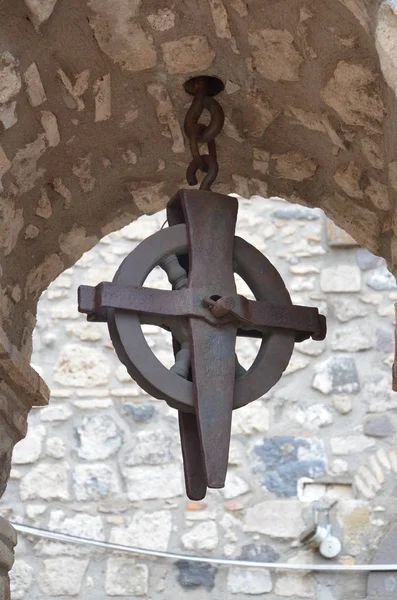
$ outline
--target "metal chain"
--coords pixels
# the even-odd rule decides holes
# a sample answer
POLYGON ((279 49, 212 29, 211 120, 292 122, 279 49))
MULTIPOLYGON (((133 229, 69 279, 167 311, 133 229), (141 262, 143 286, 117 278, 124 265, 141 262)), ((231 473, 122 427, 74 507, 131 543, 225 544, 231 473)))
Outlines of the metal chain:
POLYGON ((191 152, 193 158, 188 167, 186 173, 186 178, 189 185, 193 186, 198 184, 197 171, 199 170, 206 174, 201 183, 200 190, 210 190, 218 174, 219 169, 215 141, 216 136, 221 132, 224 124, 224 112, 220 104, 213 97, 206 94, 205 86, 198 88, 191 105, 186 115, 184 123, 184 130, 189 140, 191 152), (205 109, 209 112, 211 117, 210 122, 207 126, 198 122, 205 109), (204 154, 200 154, 199 144, 207 144, 208 153, 204 154))

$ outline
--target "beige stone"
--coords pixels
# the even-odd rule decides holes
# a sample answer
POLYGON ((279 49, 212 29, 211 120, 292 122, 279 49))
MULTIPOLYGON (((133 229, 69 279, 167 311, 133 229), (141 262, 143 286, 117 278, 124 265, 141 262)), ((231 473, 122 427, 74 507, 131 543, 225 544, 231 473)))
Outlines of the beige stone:
POLYGON ((253 63, 256 70, 267 79, 274 81, 298 81, 300 73, 300 68, 303 62, 303 58, 298 51, 294 42, 293 37, 287 30, 263 29, 255 32, 249 33, 248 38, 249 44, 256 49, 253 50, 253 63))
POLYGON ((0 105, 7 102, 21 90, 21 78, 17 70, 18 65, 18 61, 13 57, 11 53, 6 51, 0 55, 0 105))
POLYGON ((35 62, 33 62, 24 73, 23 77, 26 87, 27 93, 31 106, 36 107, 42 104, 47 100, 45 92, 42 81, 40 76, 39 71, 35 62))
POLYGON ((212 63, 215 57, 215 53, 210 46, 206 36, 187 36, 175 41, 167 42, 162 44, 163 57, 167 70, 171 74, 180 74, 191 73, 202 70, 206 70, 212 63))

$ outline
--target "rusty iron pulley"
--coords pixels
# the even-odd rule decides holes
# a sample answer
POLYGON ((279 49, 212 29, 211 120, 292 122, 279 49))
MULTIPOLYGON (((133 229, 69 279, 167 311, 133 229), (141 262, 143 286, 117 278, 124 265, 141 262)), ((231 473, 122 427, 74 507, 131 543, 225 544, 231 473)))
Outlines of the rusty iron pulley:
POLYGON ((187 180, 200 169, 206 174, 200 190, 182 190, 167 204, 168 227, 147 238, 125 258, 111 283, 79 287, 79 311, 87 314, 88 320, 107 321, 115 351, 133 379, 147 392, 178 410, 187 495, 195 501, 205 497, 207 488, 220 488, 224 486, 228 464, 232 411, 259 398, 275 385, 288 365, 295 343, 310 338, 322 340, 327 332, 325 318, 315 308, 292 305, 289 294, 278 272, 264 255, 243 239, 235 236, 238 205, 237 199, 210 191, 218 170, 214 138, 223 126, 223 111, 211 95, 221 90, 217 87, 209 89, 208 78, 196 78, 199 82, 187 82, 187 87, 195 96, 185 121, 185 130, 190 137, 193 159, 187 170, 187 180), (159 325, 172 333, 175 358, 175 365, 169 371, 153 354, 142 332, 142 324, 159 325), (236 336, 258 337, 262 340, 258 354, 252 366, 246 371, 238 362, 235 350, 236 336), (141 287, 149 274, 158 264, 166 272, 173 290, 163 290, 141 287), (256 300, 249 300, 236 292, 235 274, 239 275, 251 290, 256 300), (210 134, 198 121, 203 109, 210 111, 210 134), (200 143, 208 143, 209 154, 199 155, 200 143))

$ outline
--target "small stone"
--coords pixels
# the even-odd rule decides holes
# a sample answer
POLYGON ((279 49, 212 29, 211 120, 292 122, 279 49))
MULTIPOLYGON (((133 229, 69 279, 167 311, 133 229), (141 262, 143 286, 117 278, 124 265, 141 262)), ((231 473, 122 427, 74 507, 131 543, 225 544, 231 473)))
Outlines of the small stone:
POLYGON ((184 561, 181 560, 176 563, 178 570, 177 582, 185 589, 189 590, 204 587, 209 592, 215 587, 215 577, 217 570, 209 564, 184 561))
POLYGON ((43 422, 59 422, 68 420, 73 414, 71 408, 66 404, 55 404, 42 408, 40 412, 40 417, 43 422))
POLYGON ((330 472, 331 474, 336 476, 340 476, 344 475, 348 473, 349 469, 348 463, 345 460, 341 459, 336 459, 331 463, 330 468, 330 472))
POLYGON ((288 220, 292 219, 313 221, 314 220, 319 220, 321 212, 317 209, 313 209, 298 205, 294 204, 289 204, 284 207, 274 210, 271 214, 271 216, 277 219, 283 219, 288 220))
POLYGON ((361 288, 361 277, 359 268, 355 266, 345 265, 338 264, 338 265, 327 267, 322 270, 320 280, 321 290, 326 293, 360 292, 361 288))
POLYGON ((233 594, 241 594, 258 595, 270 592, 273 586, 271 576, 269 571, 264 569, 258 570, 235 567, 229 570, 227 584, 229 592, 233 594))
POLYGON ((80 513, 68 518, 62 510, 53 510, 50 515, 48 527, 51 531, 57 531, 68 535, 101 541, 105 539, 103 528, 103 522, 101 516, 94 516, 87 514, 80 513))
POLYGON ((175 14, 168 8, 161 8, 155 13, 148 15, 147 18, 152 28, 158 31, 165 31, 169 30, 173 28, 175 24, 175 14))
POLYGON ((85 322, 78 322, 76 323, 68 323, 66 326, 66 330, 69 335, 78 339, 82 341, 88 341, 92 342, 101 340, 103 337, 103 329, 101 328, 99 323, 85 322))
POLYGON ((300 67, 304 60, 295 45, 292 35, 286 30, 278 30, 269 28, 255 31, 248 34, 248 41, 250 45, 254 47, 253 53, 253 65, 256 70, 267 79, 274 81, 298 81, 300 74, 300 67))
POLYGON ((336 351, 351 352, 357 352, 370 349, 374 346, 374 342, 372 340, 362 329, 357 326, 352 326, 341 329, 336 329, 334 331, 331 343, 332 350, 336 351))
POLYGON ((179 465, 169 464, 164 465, 123 467, 122 472, 126 481, 128 500, 135 501, 155 499, 165 499, 177 497, 183 494, 181 471, 179 465))
POLYGON ((230 500, 235 498, 248 492, 250 488, 246 481, 236 474, 229 471, 226 477, 225 487, 223 490, 223 495, 226 500, 230 500))
POLYGON ((352 399, 350 396, 342 395, 337 395, 332 397, 332 400, 334 407, 339 413, 344 415, 350 413, 353 407, 353 404, 352 399))
POLYGON ((55 147, 59 145, 60 141, 60 137, 57 120, 56 116, 52 112, 48 111, 41 111, 41 123, 46 135, 47 140, 49 147, 55 147))
POLYGON ((288 152, 287 154, 275 155, 272 157, 275 161, 275 170, 278 177, 300 182, 310 178, 314 175, 317 169, 317 165, 314 160, 298 152, 288 152))
POLYGON ((155 465, 170 463, 174 458, 172 450, 173 442, 173 437, 160 429, 154 430, 143 430, 138 432, 132 439, 128 449, 125 454, 124 459, 124 465, 131 466, 142 464, 155 465))
POLYGON ((131 404, 127 402, 123 404, 123 413, 127 416, 131 415, 136 422, 141 422, 145 423, 150 422, 153 418, 156 412, 154 406, 149 404, 145 405, 137 405, 131 404))
POLYGON ((41 191, 41 196, 37 203, 37 207, 35 211, 35 214, 40 217, 45 219, 49 219, 52 214, 52 208, 51 203, 46 191, 43 187, 41 191))
POLYGON ((316 341, 310 338, 310 339, 304 341, 297 344, 295 348, 297 351, 310 356, 320 356, 324 352, 326 347, 326 343, 322 341, 316 341))
POLYGON ((269 411, 264 402, 260 401, 256 401, 234 411, 232 417, 232 435, 248 435, 256 433, 264 433, 268 431, 269 427, 269 411))
POLYGON ((57 0, 24 0, 26 5, 30 11, 31 15, 31 19, 37 31, 41 24, 48 20, 52 13, 55 7, 57 0))
POLYGON ((361 248, 356 251, 356 260, 358 265, 362 271, 364 271, 380 267, 385 264, 385 260, 381 257, 375 255, 370 252, 365 248, 361 248))
POLYGON ((281 437, 266 438, 254 447, 254 451, 264 463, 254 470, 264 476, 261 481, 267 490, 281 497, 292 497, 297 495, 297 483, 300 478, 305 477, 315 478, 326 473, 326 457, 323 441, 313 438, 302 438, 287 436, 279 436, 281 437))
POLYGON ((46 455, 53 458, 58 459, 64 458, 66 453, 66 447, 64 441, 59 437, 51 437, 47 439, 46 448, 46 455))
POLYGON ((89 560, 78 559, 70 557, 64 556, 59 558, 47 559, 43 561, 44 569, 38 576, 38 583, 42 592, 50 597, 55 596, 78 596, 80 593, 84 577, 89 564, 89 560))
POLYGON ((388 353, 392 353, 394 350, 395 342, 394 337, 394 330, 390 327, 382 326, 377 329, 376 334, 376 349, 381 352, 388 353))
POLYGON ((75 344, 68 344, 62 348, 57 362, 54 367, 54 381, 62 385, 74 387, 92 387, 104 385, 108 383, 110 372, 110 367, 103 353, 94 348, 88 348, 75 344))
POLYGON ((257 562, 276 562, 280 558, 280 554, 275 551, 270 545, 264 544, 257 545, 252 543, 242 546, 241 552, 239 558, 241 560, 257 562))
POLYGON ((149 571, 147 565, 139 564, 135 564, 135 559, 127 557, 114 557, 108 559, 107 563, 105 585, 106 594, 110 596, 146 596, 148 592, 148 587, 149 571))
POLYGON ((333 356, 315 366, 315 373, 311 386, 326 395, 333 394, 357 394, 360 390, 360 385, 355 360, 351 357, 333 356))
POLYGON ((41 499, 42 500, 69 500, 68 479, 68 466, 63 463, 49 463, 41 462, 30 470, 23 478, 20 484, 20 496, 22 501, 41 499))
POLYGON ((29 426, 26 437, 14 446, 12 461, 14 465, 23 464, 28 464, 35 463, 40 457, 42 449, 42 443, 47 431, 44 426, 40 425, 35 427, 29 426))
POLYGON ((397 289, 396 281, 394 275, 388 271, 386 267, 382 267, 368 276, 366 280, 367 285, 373 289, 379 291, 392 290, 397 289))
POLYGON ((212 521, 200 523, 190 529, 182 535, 181 540, 185 549, 197 552, 203 551, 208 552, 214 550, 218 544, 218 533, 216 524, 212 521))
POLYGON ((113 468, 109 465, 98 463, 94 463, 87 465, 76 465, 73 472, 73 490, 77 500, 82 501, 97 501, 107 497, 112 494, 118 494, 120 491, 120 484, 117 476, 113 468))
POLYGON ((365 317, 368 313, 367 309, 359 302, 352 298, 337 297, 339 298, 333 298, 332 303, 333 307, 336 318, 343 323, 351 321, 352 319, 365 317))
POLYGON ((298 537, 303 531, 305 526, 301 514, 302 510, 302 506, 301 502, 293 500, 278 500, 265 501, 248 508, 247 508, 244 526, 244 532, 257 533, 277 538, 293 539, 298 537))
POLYGON ((287 409, 286 414, 289 419, 301 425, 310 429, 313 429, 329 425, 333 423, 333 419, 331 411, 325 406, 319 403, 315 404, 307 403, 296 403, 287 409))
POLYGON ((97 415, 90 417, 85 417, 82 421, 80 425, 75 428, 75 434, 77 438, 77 445, 76 450, 79 457, 86 460, 95 461, 102 459, 106 459, 115 454, 121 446, 123 441, 123 433, 114 420, 109 415, 97 415))
POLYGON ((13 600, 23 600, 28 597, 26 594, 31 587, 34 581, 34 570, 29 564, 21 559, 17 559, 14 564, 10 574, 11 592, 13 600))
POLYGON ((363 452, 368 449, 374 446, 376 441, 370 440, 363 435, 350 435, 352 436, 337 437, 331 438, 330 442, 331 448, 333 454, 338 456, 345 455, 350 455, 363 452))
POLYGON ((377 437, 386 437, 393 434, 396 431, 388 416, 386 415, 381 415, 369 418, 364 424, 364 434, 368 436, 377 437))
POLYGON ((21 78, 16 69, 18 65, 18 61, 8 52, 3 52, 0 56, 0 105, 7 102, 21 90, 21 78))
POLYGON ((212 63, 215 57, 215 53, 211 48, 205 36, 188 36, 178 40, 167 42, 161 44, 164 60, 168 73, 173 74, 180 74, 191 73, 197 71, 206 71, 212 63))
POLYGON ((146 549, 150 549, 162 551, 167 551, 172 529, 172 513, 168 510, 161 510, 163 511, 151 512, 137 511, 134 515, 130 524, 126 527, 122 526, 112 528, 110 536, 110 541, 118 544, 129 545, 146 549))
POLYGON ((47 99, 37 66, 35 62, 32 62, 24 74, 23 77, 27 90, 28 98, 30 103, 32 107, 36 107, 45 102, 47 99))
POLYGON ((16 124, 18 120, 15 113, 16 105, 16 101, 5 104, 0 105, 0 120, 5 130, 9 129, 16 124))
POLYGON ((311 575, 291 574, 280 575, 276 583, 275 590, 275 594, 278 596, 296 596, 300 598, 315 598, 315 580, 311 575))

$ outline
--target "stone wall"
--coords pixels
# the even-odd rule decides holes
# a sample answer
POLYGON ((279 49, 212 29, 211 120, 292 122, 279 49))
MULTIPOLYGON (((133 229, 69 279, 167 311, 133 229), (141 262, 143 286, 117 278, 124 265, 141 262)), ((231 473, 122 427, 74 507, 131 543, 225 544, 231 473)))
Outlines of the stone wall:
MULTIPOLYGON (((76 287, 81 283, 93 284, 110 279, 124 256, 165 222, 164 213, 144 218, 105 238, 51 285, 40 299, 32 360, 52 389, 50 406, 32 410, 27 438, 15 447, 10 484, 0 506, 4 518, 79 536, 156 549, 220 557, 305 563, 320 560, 318 553, 298 546, 295 540, 312 521, 314 499, 324 504, 332 497, 339 501, 330 513, 334 530, 343 542, 341 564, 368 563, 395 515, 397 456, 394 450, 397 400, 391 391, 394 306, 397 287, 382 260, 355 246, 350 237, 335 229, 320 211, 261 198, 240 201, 238 233, 263 251, 281 272, 295 303, 317 306, 328 316, 329 332, 326 342, 306 342, 296 346, 289 368, 277 386, 266 397, 235 412, 228 479, 225 490, 211 490, 203 503, 189 503, 184 494, 176 412, 139 389, 116 359, 105 324, 88 323, 77 311, 76 287)), ((16 561, 12 574, 12 600, 78 596, 83 600, 121 596, 170 600, 188 591, 191 599, 263 596, 272 600, 284 597, 330 600, 363 599, 366 595, 366 576, 277 573, 152 560, 19 536, 16 561)), ((167 365, 173 364, 170 341, 165 333, 147 325, 144 330, 155 353, 167 365)), ((255 358, 256 340, 239 340, 239 356, 244 367, 255 358)), ((149 277, 150 285, 166 285, 161 270, 149 277)))

